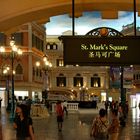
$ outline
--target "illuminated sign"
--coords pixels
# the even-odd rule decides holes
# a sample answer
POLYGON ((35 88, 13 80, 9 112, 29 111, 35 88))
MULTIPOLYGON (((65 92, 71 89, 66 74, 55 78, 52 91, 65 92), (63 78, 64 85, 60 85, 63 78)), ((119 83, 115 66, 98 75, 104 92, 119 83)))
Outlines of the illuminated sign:
POLYGON ((62 36, 61 39, 63 40, 64 46, 64 64, 67 65, 77 65, 75 64, 82 65, 86 65, 84 66, 93 65, 119 65, 119 66, 123 65, 127 65, 140 64, 140 37, 129 36, 129 37, 103 37, 83 36, 62 36))

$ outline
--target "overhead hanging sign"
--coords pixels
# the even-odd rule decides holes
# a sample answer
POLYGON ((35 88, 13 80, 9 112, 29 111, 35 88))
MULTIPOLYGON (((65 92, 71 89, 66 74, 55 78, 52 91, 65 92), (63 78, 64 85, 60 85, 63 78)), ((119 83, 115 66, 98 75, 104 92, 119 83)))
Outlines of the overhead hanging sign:
POLYGON ((140 37, 129 36, 121 37, 103 37, 83 36, 62 36, 60 37, 63 41, 64 45, 64 64, 67 65, 78 65, 86 66, 95 65, 104 65, 102 66, 109 65, 118 65, 120 66, 125 65, 129 65, 140 64, 140 37))

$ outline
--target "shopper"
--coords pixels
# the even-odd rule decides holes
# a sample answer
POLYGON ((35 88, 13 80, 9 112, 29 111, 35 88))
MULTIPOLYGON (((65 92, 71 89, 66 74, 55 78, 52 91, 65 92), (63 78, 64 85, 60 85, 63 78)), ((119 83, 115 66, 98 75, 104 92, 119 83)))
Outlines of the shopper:
POLYGON ((35 140, 34 136, 34 132, 32 124, 32 120, 31 117, 28 116, 28 113, 27 106, 23 104, 21 104, 17 106, 16 109, 16 116, 14 120, 13 126, 16 130, 16 140, 35 140))
POLYGON ((118 112, 117 110, 112 110, 111 113, 111 118, 112 116, 111 123, 112 124, 110 124, 108 129, 109 135, 109 140, 118 140, 119 129, 119 125, 118 112))
POLYGON ((104 105, 105 105, 106 114, 108 114, 109 101, 107 100, 106 100, 104 105))
POLYGON ((94 137, 94 139, 99 140, 107 140, 108 138, 108 128, 109 124, 106 116, 106 110, 102 108, 101 110, 100 108, 99 114, 100 115, 96 117, 93 121, 91 130, 90 135, 94 137))
POLYGON ((65 100, 63 103, 63 111, 67 113, 65 114, 68 115, 67 105, 67 101, 65 100))
POLYGON ((61 101, 58 101, 56 105, 56 113, 57 117, 58 129, 60 131, 62 131, 63 121, 64 112, 63 114, 63 108, 61 104, 61 101))

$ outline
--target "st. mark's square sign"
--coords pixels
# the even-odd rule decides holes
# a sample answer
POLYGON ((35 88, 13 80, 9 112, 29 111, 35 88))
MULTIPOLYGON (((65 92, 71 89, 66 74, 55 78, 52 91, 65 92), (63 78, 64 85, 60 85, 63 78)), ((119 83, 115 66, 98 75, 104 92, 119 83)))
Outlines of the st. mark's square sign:
POLYGON ((103 37, 83 36, 61 36, 60 39, 62 39, 64 47, 64 64, 67 65, 72 65, 91 66, 100 66, 98 65, 105 66, 110 66, 108 65, 115 66, 119 66, 136 65, 140 64, 140 36, 135 36, 113 37, 103 37))

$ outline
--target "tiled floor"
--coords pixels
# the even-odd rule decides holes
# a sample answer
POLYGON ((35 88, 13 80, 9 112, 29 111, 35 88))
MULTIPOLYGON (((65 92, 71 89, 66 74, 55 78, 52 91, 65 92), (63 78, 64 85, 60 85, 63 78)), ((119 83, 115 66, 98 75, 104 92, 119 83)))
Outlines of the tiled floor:
MULTIPOLYGON (((92 122, 92 119, 96 116, 97 112, 97 111, 91 109, 89 110, 80 110, 80 112, 78 113, 72 113, 65 117, 63 125, 63 131, 61 132, 60 133, 57 129, 56 117, 55 114, 50 115, 48 118, 40 119, 42 118, 34 118, 33 120, 35 132, 36 140, 91 140, 89 133, 90 126, 92 122)), ((137 109, 132 109, 129 114, 127 120, 127 124, 125 128, 120 128, 120 133, 119 140, 140 140, 140 123, 139 110, 137 109)), ((8 117, 7 113, 4 111, 2 111, 1 116, 1 120, 3 128, 3 132, 4 140, 15 140, 15 130, 13 130, 12 125, 9 120, 8 117)))

